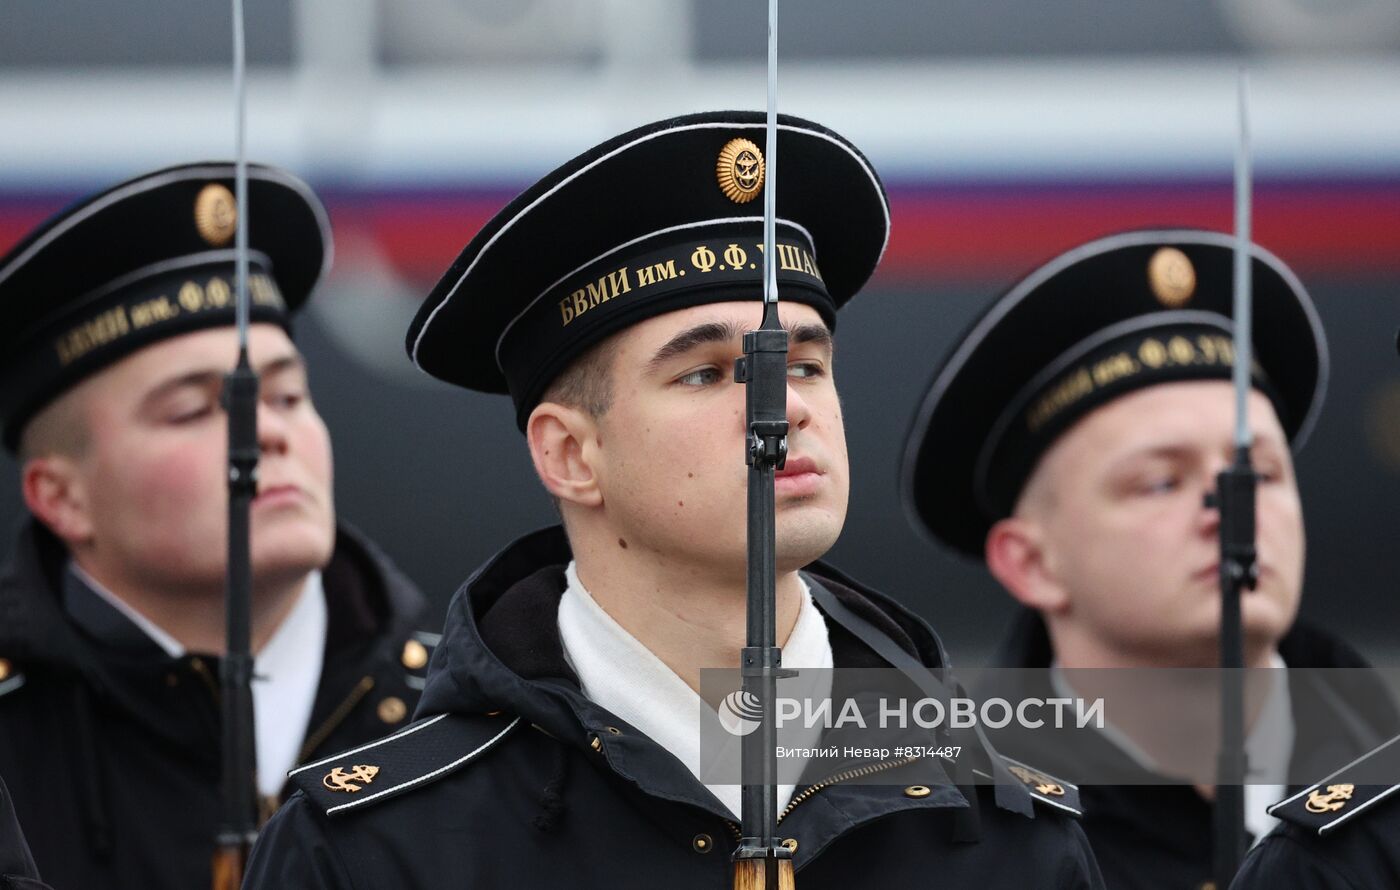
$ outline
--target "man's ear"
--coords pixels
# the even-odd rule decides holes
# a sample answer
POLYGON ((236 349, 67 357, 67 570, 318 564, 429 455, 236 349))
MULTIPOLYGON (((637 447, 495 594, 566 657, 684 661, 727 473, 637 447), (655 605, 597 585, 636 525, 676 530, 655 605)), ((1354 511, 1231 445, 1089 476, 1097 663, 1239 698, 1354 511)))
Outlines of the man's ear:
POLYGON ((527 422, 526 431, 528 445, 536 472, 549 493, 562 501, 590 507, 602 505, 603 498, 594 462, 597 457, 598 430, 596 420, 584 411, 557 403, 543 402, 533 410, 527 422))
POLYGON ((71 547, 88 543, 92 539, 93 530, 88 493, 83 477, 75 460, 61 455, 48 455, 27 460, 21 472, 21 486, 23 498, 29 511, 58 537, 71 547))
POLYGON ((1044 613, 1060 613, 1068 608, 1069 596, 1059 577, 1041 525, 1034 520, 1013 516, 999 521, 989 530, 985 545, 986 562, 991 573, 1021 604, 1044 613))

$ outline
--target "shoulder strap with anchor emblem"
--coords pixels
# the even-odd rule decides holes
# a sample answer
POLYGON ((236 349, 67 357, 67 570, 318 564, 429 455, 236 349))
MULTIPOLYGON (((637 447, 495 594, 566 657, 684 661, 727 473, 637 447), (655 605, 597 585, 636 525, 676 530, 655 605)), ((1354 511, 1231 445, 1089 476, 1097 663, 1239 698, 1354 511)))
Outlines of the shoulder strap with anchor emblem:
POLYGON ((1318 783, 1270 807, 1267 811, 1273 816, 1324 836, 1368 811, 1372 811, 1387 799, 1400 799, 1400 783, 1382 784, 1362 783, 1366 779, 1374 781, 1378 776, 1393 777, 1400 773, 1400 736, 1389 741, 1318 783))
POLYGON ((1078 786, 1003 755, 999 755, 1006 764, 1009 772, 1024 783, 1032 798, 1039 802, 1076 816, 1082 815, 1078 786))
POLYGON ((325 815, 332 816, 388 799, 448 776, 477 759, 500 742, 521 723, 520 718, 496 715, 474 716, 454 714, 441 714, 414 723, 398 732, 370 743, 300 767, 290 772, 289 777, 325 815))

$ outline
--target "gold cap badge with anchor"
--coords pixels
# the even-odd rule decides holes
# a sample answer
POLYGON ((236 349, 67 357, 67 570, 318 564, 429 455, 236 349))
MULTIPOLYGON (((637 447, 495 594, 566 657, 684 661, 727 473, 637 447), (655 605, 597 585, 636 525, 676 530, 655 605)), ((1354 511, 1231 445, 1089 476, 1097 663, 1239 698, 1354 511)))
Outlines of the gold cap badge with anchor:
POLYGON ((762 152, 756 144, 746 138, 733 138, 721 149, 715 166, 720 190, 735 203, 748 203, 758 196, 764 183, 766 167, 762 152))
POLYGON ((1190 301, 1196 289, 1197 279, 1194 267, 1184 252, 1177 248, 1168 246, 1158 249, 1149 260, 1147 273, 1151 290, 1160 303, 1169 308, 1180 308, 1190 301))
POLYGON ((234 196, 228 188, 218 183, 211 183, 202 188, 196 198, 194 208, 195 225, 199 235, 212 246, 218 247, 227 244, 236 233, 237 208, 234 196))

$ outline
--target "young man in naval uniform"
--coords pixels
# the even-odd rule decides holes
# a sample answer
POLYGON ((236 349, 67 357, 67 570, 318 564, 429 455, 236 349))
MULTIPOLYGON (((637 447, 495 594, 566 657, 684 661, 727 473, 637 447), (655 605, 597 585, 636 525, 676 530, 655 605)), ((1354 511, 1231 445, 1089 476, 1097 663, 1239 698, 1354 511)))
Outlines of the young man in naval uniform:
MULTIPOLYGON (((302 789, 269 824, 253 853, 247 887, 530 886, 728 887, 739 830, 737 788, 700 782, 700 670, 736 666, 745 637, 745 395, 732 376, 743 333, 760 322, 764 116, 729 111, 670 119, 623 134, 566 163, 512 202, 474 238, 427 300, 408 334, 411 356, 428 373, 472 389, 509 393, 539 478, 558 503, 564 525, 525 536, 488 561, 455 596, 414 725, 387 740, 314 763, 293 774, 302 789)), ((845 139, 811 122, 782 117, 778 136, 782 175, 776 197, 781 322, 790 330, 787 462, 776 481, 777 625, 786 668, 888 666, 852 627, 930 666, 945 663, 939 642, 927 625, 884 597, 816 562, 840 534, 848 500, 848 461, 831 355, 836 310, 865 284, 886 245, 888 214, 883 188, 864 157, 845 139)), ((850 773, 779 787, 780 826, 802 886, 1099 887, 1098 873, 1076 822, 1057 807, 1035 804, 1025 786, 901 780, 907 760, 862 764, 889 783, 843 781, 850 773)), ((964 754, 997 775, 1008 775, 994 752, 964 754)))
MULTIPOLYGON (((980 560, 1023 607, 995 663, 1039 671, 1031 685, 1063 692, 1071 674, 1099 683, 1112 674, 1092 669, 1211 668, 1219 663, 1219 513, 1204 500, 1233 456, 1232 237, 1196 229, 1126 232, 1077 247, 1043 266, 990 305, 937 372, 914 426, 904 463, 903 489, 915 523, 949 547, 980 560)), ((1303 579, 1304 521, 1291 457, 1314 425, 1327 381, 1327 353, 1322 329, 1303 285, 1276 256, 1253 249, 1256 364, 1249 404, 1254 466, 1260 477, 1257 500, 1258 584, 1242 596, 1245 665, 1252 668, 1365 667, 1359 655, 1337 639, 1295 622, 1303 579)), ((1109 731, 1050 743, 1048 733, 1010 731, 993 737, 1010 756, 1034 749, 1042 765, 1083 785, 1084 826, 1110 888, 1197 888, 1213 883, 1211 780, 1185 782, 1168 766, 1186 762, 1179 741, 1187 721, 1203 717, 1211 730, 1189 736, 1196 766, 1213 767, 1215 698, 1206 690, 1192 701, 1137 696, 1148 704, 1120 726, 1109 698, 1109 731)), ((1247 829, 1256 838, 1276 823, 1264 810, 1297 783, 1311 780, 1384 739, 1396 718, 1381 689, 1367 683, 1331 687, 1298 674, 1261 695, 1248 737, 1247 829)), ((1173 674, 1143 670, 1116 675, 1150 684, 1173 674)), ((1148 685, 1165 696, 1179 687, 1148 685)))
MULTIPOLYGON (((162 170, 122 183, 59 214, 0 259, 0 303, 7 319, 0 336, 0 409, 6 446, 18 455, 28 517, 0 583, 0 762, 41 873, 58 890, 104 887, 187 888, 207 886, 220 810, 219 656, 223 652, 227 497, 227 432, 220 400, 221 378, 235 363, 232 164, 207 163, 162 170)), ((334 520, 330 438, 310 399, 304 362, 289 336, 291 314, 307 299, 329 263, 331 240, 324 208, 304 183, 278 169, 251 165, 248 172, 251 319, 250 360, 260 376, 258 493, 251 507, 253 688, 259 792, 270 813, 294 764, 404 725, 417 696, 429 651, 414 634, 426 606, 422 596, 366 540, 334 520)))

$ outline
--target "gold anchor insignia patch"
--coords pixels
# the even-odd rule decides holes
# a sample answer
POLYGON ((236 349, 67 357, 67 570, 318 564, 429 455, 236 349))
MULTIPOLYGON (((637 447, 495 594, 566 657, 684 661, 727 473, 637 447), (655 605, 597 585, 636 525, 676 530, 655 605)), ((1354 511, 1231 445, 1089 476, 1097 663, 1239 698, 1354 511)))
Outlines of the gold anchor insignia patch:
POLYGON ((1045 776, 1033 772, 1023 767, 1017 766, 1012 766, 1007 769, 1025 783, 1033 786, 1036 792, 1050 796, 1065 796, 1065 790, 1062 785, 1051 781, 1045 776))
POLYGON ((1343 808, 1353 795, 1355 785, 1349 784, 1337 784, 1327 786, 1325 794, 1322 790, 1315 790, 1310 793, 1306 802, 1305 807, 1309 812, 1319 814, 1338 811, 1343 808))
POLYGON ((729 141, 722 149, 717 159, 716 170, 719 185, 724 195, 736 203, 748 203, 758 196, 764 182, 766 166, 762 153, 757 145, 748 139, 736 138, 729 141))
POLYGON ((365 785, 371 784, 380 769, 375 765, 354 765, 348 774, 340 767, 335 768, 323 778, 322 783, 329 791, 357 793, 365 785))

